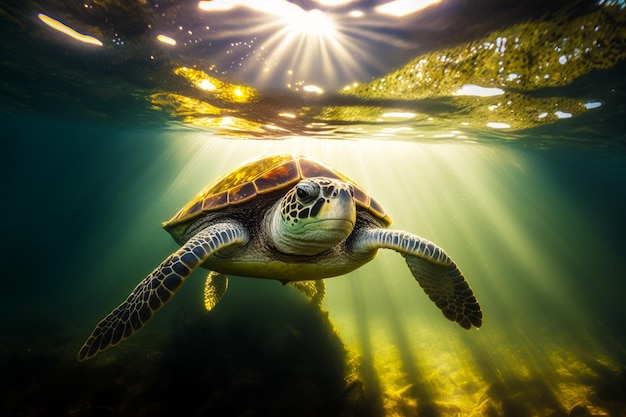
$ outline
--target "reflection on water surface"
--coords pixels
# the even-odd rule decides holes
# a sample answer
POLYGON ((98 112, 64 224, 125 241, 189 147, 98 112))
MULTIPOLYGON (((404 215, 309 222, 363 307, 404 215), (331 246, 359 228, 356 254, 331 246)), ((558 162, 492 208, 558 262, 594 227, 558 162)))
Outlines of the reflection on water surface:
MULTIPOLYGON (((478 134, 509 138, 524 130, 553 124, 585 127, 588 119, 572 120, 587 114, 596 118, 600 108, 612 115, 619 111, 614 103, 621 91, 610 87, 624 57, 624 6, 616 1, 514 5, 505 2, 486 4, 480 9, 455 1, 429 3, 400 1, 365 3, 359 1, 296 3, 279 0, 269 2, 205 1, 180 4, 173 2, 145 2, 132 5, 113 2, 87 2, 83 6, 51 3, 45 9, 33 3, 3 6, 7 35, 12 41, 3 46, 11 56, 25 49, 30 52, 3 64, 3 70, 16 77, 37 75, 28 87, 37 99, 56 95, 84 113, 77 103, 86 100, 114 107, 88 109, 105 117, 150 107, 163 114, 145 113, 145 119, 174 121, 231 136, 284 138, 296 135, 355 138, 362 136, 403 139, 451 137, 462 140, 478 134), (598 76, 607 78, 604 87, 595 80, 598 76), (31 27, 30 36, 20 28, 31 27)), ((6 93, 14 106, 39 107, 37 101, 24 102, 13 85, 5 82, 6 93)))

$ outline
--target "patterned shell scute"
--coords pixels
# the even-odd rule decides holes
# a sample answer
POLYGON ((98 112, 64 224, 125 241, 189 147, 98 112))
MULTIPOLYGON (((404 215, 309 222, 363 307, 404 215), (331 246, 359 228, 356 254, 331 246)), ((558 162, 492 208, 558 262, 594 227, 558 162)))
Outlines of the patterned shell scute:
POLYGON ((295 160, 292 160, 278 166, 255 179, 254 183, 259 194, 264 194, 269 193, 295 183, 300 180, 300 175, 298 170, 298 166, 295 160))
POLYGON ((217 211, 232 206, 243 204, 252 200, 257 196, 288 188, 294 185, 303 178, 320 177, 325 177, 343 180, 354 186, 356 204, 387 224, 392 223, 383 208, 360 187, 344 175, 314 160, 289 154, 282 154, 267 157, 249 162, 209 184, 189 202, 171 219, 162 225, 166 228, 172 230, 178 226, 194 219, 203 213, 217 211))
MULTIPOLYGON (((238 186, 232 189, 228 192, 228 201, 230 205, 234 205, 243 203, 252 199, 256 196, 257 192, 254 184, 250 182, 243 184, 238 186)), ((211 209, 209 206, 209 210, 211 209)))

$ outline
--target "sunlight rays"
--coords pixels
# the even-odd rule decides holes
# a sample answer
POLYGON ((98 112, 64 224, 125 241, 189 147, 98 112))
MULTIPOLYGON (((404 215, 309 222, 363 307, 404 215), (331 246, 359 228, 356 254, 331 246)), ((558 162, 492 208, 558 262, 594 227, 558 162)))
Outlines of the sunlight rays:
MULTIPOLYGON (((273 33, 262 43, 260 48, 263 52, 259 58, 263 63, 265 70, 258 74, 256 82, 263 84, 276 77, 275 73, 284 74, 285 84, 295 85, 299 81, 323 85, 326 88, 333 86, 335 77, 340 76, 360 77, 364 75, 358 64, 353 58, 356 52, 365 50, 358 48, 362 43, 339 31, 331 17, 318 10, 306 11, 277 20, 272 26, 273 33), (304 24, 300 22, 308 20, 311 15, 317 20, 324 22, 314 27, 311 22, 304 24)), ((250 66, 257 63, 249 62, 243 65, 244 70, 251 70, 250 66)))
MULTIPOLYGON (((133 189, 156 199, 134 222, 137 226, 118 232, 119 253, 102 259, 93 268, 104 270, 122 256, 128 257, 127 248, 162 247, 165 252, 174 245, 158 226, 212 179, 261 154, 289 152, 309 155, 338 168, 371 193, 391 215, 395 228, 408 230, 440 244, 462 268, 486 314, 483 328, 469 333, 445 319, 416 283, 401 257, 390 251, 382 252, 375 260, 349 275, 326 280, 327 294, 323 304, 353 358, 364 386, 380 394, 388 417, 410 413, 427 406, 439 411, 441 416, 499 413, 508 406, 521 407, 542 416, 549 408, 566 410, 587 397, 582 377, 593 372, 596 359, 609 370, 614 366, 610 355, 589 324, 594 314, 574 299, 568 282, 586 262, 582 259, 569 259, 565 244, 590 231, 568 229, 568 225, 581 223, 575 208, 569 207, 532 159, 514 149, 473 144, 446 143, 428 144, 370 141, 330 141, 296 138, 279 141, 250 140, 226 142, 202 132, 165 132, 170 149, 155 161, 155 170, 137 179, 133 189), (145 189, 154 183, 154 174, 166 179, 159 191, 145 189), (541 394, 547 403, 537 403, 532 399, 541 394), (171 167, 170 173, 159 172, 159 166, 171 167), (161 232, 160 244, 153 244, 161 232), (137 235, 140 229, 151 233, 137 235)), ((245 285, 245 280, 232 279, 232 286, 245 285)))
POLYGON ((251 47, 243 53, 231 48, 225 53, 232 62, 231 71, 246 73, 256 87, 280 83, 294 89, 296 85, 311 84, 319 85, 324 89, 336 89, 341 85, 368 77, 372 68, 382 68, 385 63, 380 63, 372 53, 376 45, 385 44, 401 47, 408 47, 410 43, 385 33, 389 23, 387 19, 383 19, 375 12, 357 14, 330 10, 326 11, 315 9, 306 10, 295 4, 280 0, 257 2, 242 0, 234 2, 202 1, 197 5, 201 12, 222 13, 226 15, 236 8, 246 9, 252 14, 244 26, 235 20, 227 22, 234 27, 231 31, 224 27, 220 33, 233 39, 248 39, 251 47))

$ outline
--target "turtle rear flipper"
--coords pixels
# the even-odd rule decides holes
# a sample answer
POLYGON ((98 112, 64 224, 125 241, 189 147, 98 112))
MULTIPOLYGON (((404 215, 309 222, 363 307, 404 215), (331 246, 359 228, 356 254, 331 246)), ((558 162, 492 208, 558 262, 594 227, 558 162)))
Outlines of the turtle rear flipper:
POLYGON ((205 309, 210 312, 224 296, 228 288, 228 276, 224 274, 215 271, 211 271, 206 278, 204 290, 204 301, 205 309))
POLYGON ((178 250, 163 261, 156 269, 137 285, 126 300, 100 321, 78 353, 78 360, 83 361, 92 357, 111 346, 115 346, 141 329, 162 306, 170 299, 192 272, 216 252, 228 246, 239 244, 245 244, 249 239, 247 230, 235 222, 214 224, 204 229, 190 239, 178 250))
POLYGON ((316 280, 294 281, 288 282, 288 285, 292 286, 303 294, 315 305, 320 306, 323 299, 325 295, 325 285, 324 281, 320 279, 321 280, 316 280))
POLYGON ((405 259, 414 277, 429 297, 449 320, 455 321, 465 329, 469 329, 473 326, 478 327, 482 326, 482 311, 470 287, 458 267, 441 248, 429 241, 407 232, 395 230, 379 229, 368 229, 360 232, 359 237, 355 241, 354 250, 359 251, 376 250, 380 248, 392 249, 400 252, 405 259))

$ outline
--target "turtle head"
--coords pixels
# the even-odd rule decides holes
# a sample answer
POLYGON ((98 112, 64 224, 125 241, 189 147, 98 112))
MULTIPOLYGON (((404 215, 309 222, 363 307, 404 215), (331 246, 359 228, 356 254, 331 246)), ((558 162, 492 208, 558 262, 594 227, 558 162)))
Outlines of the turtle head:
POLYGON ((298 255, 312 255, 320 253, 338 244, 348 237, 353 230, 356 220, 356 206, 353 186, 343 181, 321 177, 303 179, 297 183, 282 199, 278 201, 269 217, 270 224, 269 235, 271 242, 280 252, 298 255))

